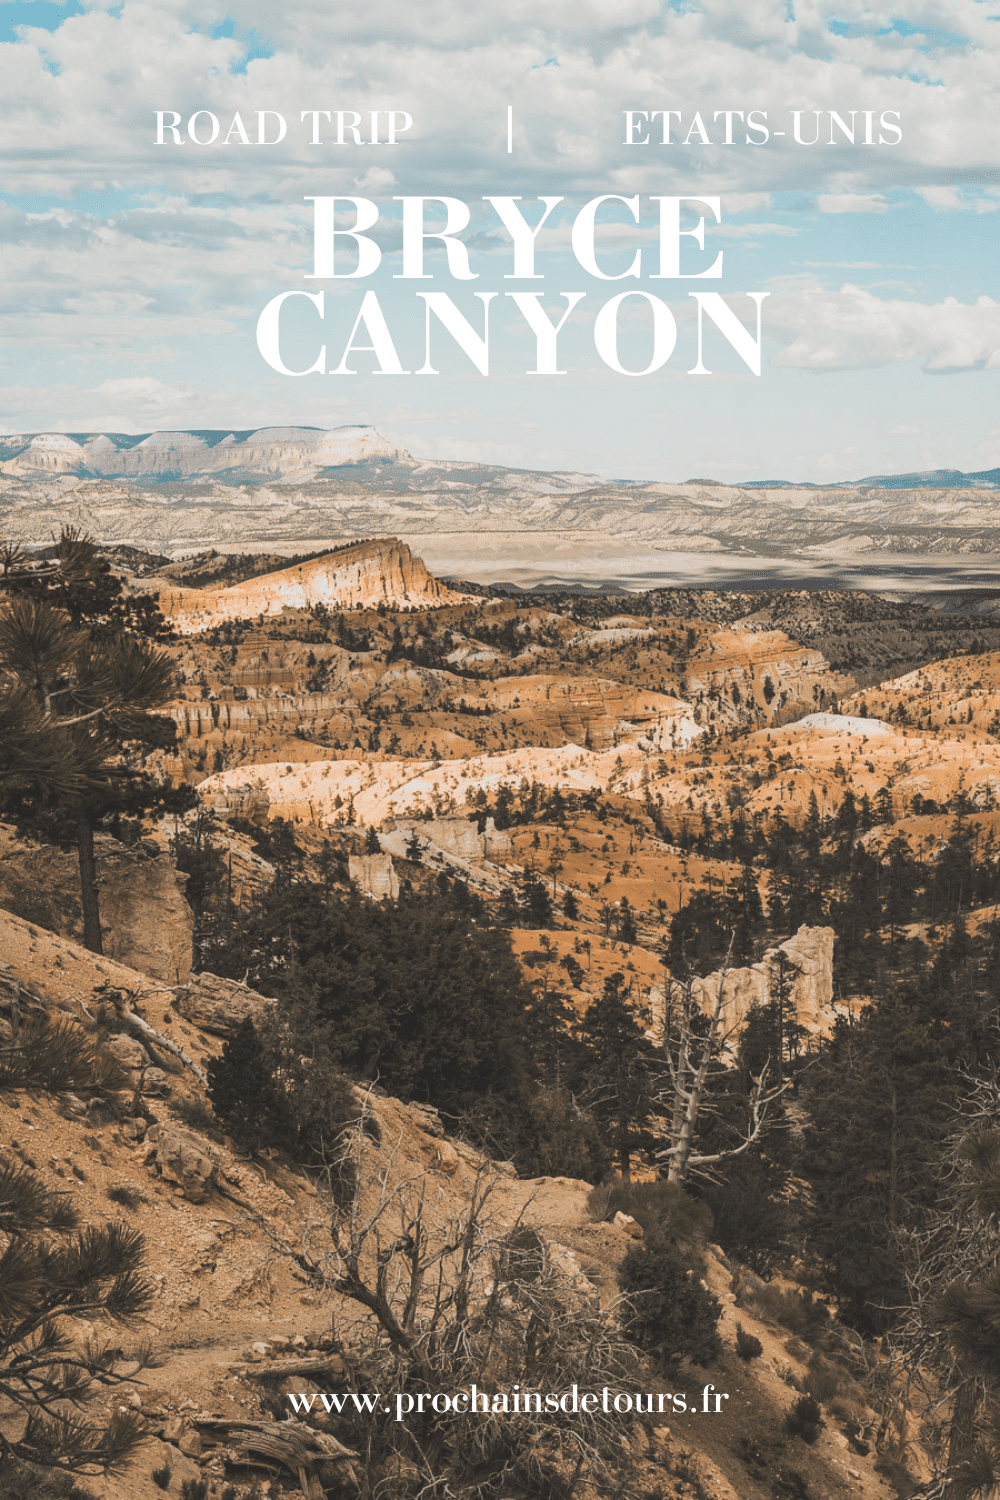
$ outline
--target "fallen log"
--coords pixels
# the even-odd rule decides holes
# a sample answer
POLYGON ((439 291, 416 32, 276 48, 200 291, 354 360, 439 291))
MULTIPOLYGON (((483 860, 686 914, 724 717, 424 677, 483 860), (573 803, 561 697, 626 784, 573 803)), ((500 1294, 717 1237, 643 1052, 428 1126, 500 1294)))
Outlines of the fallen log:
POLYGON ((242 1378, 246 1377, 266 1379, 290 1375, 308 1376, 333 1372, 343 1372, 344 1366, 340 1356, 332 1352, 325 1355, 270 1361, 262 1361, 233 1367, 235 1373, 242 1378))
POLYGON ((204 1071, 194 1059, 177 1044, 153 1027, 134 1011, 121 1002, 116 1008, 120 1017, 125 1024, 139 1032, 147 1041, 152 1040, 155 1045, 161 1047, 179 1059, 198 1079, 201 1084, 207 1088, 208 1080, 204 1071))
POLYGON ((209 1443, 226 1445, 236 1456, 236 1461, 256 1465, 276 1464, 288 1470, 296 1479, 308 1500, 323 1500, 325 1489, 314 1469, 327 1464, 346 1464, 351 1482, 357 1482, 352 1460, 359 1458, 358 1452, 347 1448, 331 1435, 311 1429, 293 1418, 281 1423, 235 1419, 195 1417, 190 1419, 209 1443))

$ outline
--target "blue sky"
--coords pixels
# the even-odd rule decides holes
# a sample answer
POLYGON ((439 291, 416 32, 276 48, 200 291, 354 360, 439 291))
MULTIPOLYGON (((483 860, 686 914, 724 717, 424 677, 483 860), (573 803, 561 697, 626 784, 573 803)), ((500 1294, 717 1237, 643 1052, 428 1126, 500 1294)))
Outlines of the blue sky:
MULTIPOLYGON (((986 468, 1000 464, 1000 318, 996 214, 1000 206, 999 19, 976 0, 904 3, 888 14, 856 0, 844 5, 636 0, 389 1, 364 13, 314 0, 282 6, 247 0, 238 7, 152 0, 0 0, 0 61, 6 96, 0 127, 0 239, 5 267, 0 345, 0 428, 9 432, 371 422, 418 454, 676 481, 694 474, 732 480, 780 476, 818 481, 928 467, 986 468), (302 298, 288 305, 281 345, 288 365, 313 363, 323 334, 335 369, 366 290, 374 289, 405 370, 424 365, 424 291, 446 292, 470 323, 482 328, 480 293, 490 293, 490 374, 485 379, 440 327, 433 328, 435 375, 375 373, 374 355, 356 355, 353 375, 282 376, 266 366, 254 339, 259 312, 280 291, 313 291, 311 204, 316 193, 374 201, 383 263, 367 280, 328 282, 323 328, 302 298), (630 379, 607 367, 594 344, 597 310, 624 291, 660 297, 677 321, 676 351, 654 374, 630 379), (428 253, 429 282, 400 280, 400 195, 460 198, 472 211, 464 238, 476 281, 452 279, 441 251, 428 253), (704 256, 687 240, 681 267, 700 268, 724 252, 720 281, 656 280, 656 195, 718 195, 723 223, 707 225, 704 256), (693 290, 714 291, 752 328, 751 292, 763 292, 763 365, 756 378, 710 323, 704 338, 709 377, 688 375, 696 359, 693 290), (517 195, 531 220, 540 194, 563 197, 537 238, 538 283, 511 281, 512 244, 483 195, 517 195), (603 194, 640 197, 640 226, 613 202, 599 212, 598 264, 614 275, 642 249, 642 276, 614 282, 589 275, 572 254, 570 230, 581 205, 603 194), (560 316, 562 292, 584 292, 558 340, 562 375, 533 376, 535 339, 506 292, 540 291, 550 316, 560 316), (335 145, 335 119, 314 147, 302 110, 358 111, 368 137, 371 110, 413 117, 399 145, 335 145), (671 110, 671 144, 624 145, 624 110, 671 110), (221 144, 236 112, 255 138, 259 109, 288 121, 280 146, 221 144), (155 145, 155 110, 179 112, 185 144, 155 145), (215 144, 193 145, 186 122, 199 109, 222 121, 215 144), (726 110, 767 119, 768 141, 734 117, 732 145, 724 144, 726 110), (855 145, 832 121, 855 113, 855 145), (507 105, 514 107, 514 151, 507 154, 507 105)), ((652 350, 652 313, 641 295, 620 308, 618 353, 627 368, 643 368, 652 350)), ((689 202, 684 224, 707 212, 689 202)))

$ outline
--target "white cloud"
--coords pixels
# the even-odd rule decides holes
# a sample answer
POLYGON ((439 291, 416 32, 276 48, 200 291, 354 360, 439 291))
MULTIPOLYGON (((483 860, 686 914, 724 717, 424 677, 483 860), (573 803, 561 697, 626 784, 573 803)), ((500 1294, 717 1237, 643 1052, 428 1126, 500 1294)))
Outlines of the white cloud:
POLYGON ((1000 304, 985 296, 968 306, 951 297, 932 305, 906 300, 883 300, 856 286, 846 283, 838 292, 799 284, 775 293, 770 303, 771 323, 793 337, 774 357, 773 364, 820 371, 872 368, 914 360, 929 372, 1000 368, 1000 304))
POLYGON ((817 205, 821 212, 829 214, 858 213, 880 213, 888 211, 891 206, 881 194, 864 194, 842 193, 840 194, 821 194, 817 196, 817 205))
POLYGON ((157 428, 202 425, 211 396, 185 385, 170 385, 151 377, 106 379, 91 389, 81 389, 65 382, 51 391, 24 385, 7 387, 4 391, 4 430, 102 430, 146 431, 157 428))
POLYGON ((71 195, 146 181, 183 193, 292 198, 314 190, 317 173, 337 192, 365 175, 377 150, 378 169, 459 191, 463 185, 555 191, 659 190, 666 172, 677 187, 735 194, 737 212, 764 202, 773 191, 795 187, 827 195, 831 212, 838 198, 876 199, 904 176, 932 188, 949 170, 986 168, 1000 158, 1000 120, 994 107, 996 38, 974 0, 944 0, 934 30, 964 36, 974 48, 940 48, 933 65, 946 87, 929 89, 919 76, 929 57, 926 40, 881 29, 872 13, 856 1, 838 6, 838 17, 862 34, 834 35, 817 0, 806 0, 791 13, 783 0, 765 0, 748 18, 743 0, 706 0, 701 9, 677 10, 653 0, 481 0, 463 5, 457 0, 385 0, 373 31, 370 16, 351 7, 310 0, 279 8, 266 0, 242 0, 238 36, 213 38, 202 31, 226 12, 191 0, 167 7, 158 0, 124 0, 118 13, 95 6, 51 32, 34 27, 0 50, 6 85, 0 147, 6 191, 71 195), (252 130, 259 108, 280 109, 290 124, 281 147, 154 146, 153 111, 177 109, 184 123, 196 108, 214 109, 225 129, 237 109, 252 130), (902 114, 904 140, 896 147, 798 147, 791 142, 790 111, 849 111, 859 98, 902 114), (309 108, 407 109, 414 127, 398 148, 311 147, 299 113, 309 108), (715 146, 623 148, 623 110, 680 107, 686 129, 699 109, 715 146), (764 147, 724 146, 716 109, 768 109, 771 126, 787 132, 764 147), (255 26, 275 50, 237 72, 255 26), (506 111, 514 105, 516 151, 506 157, 506 111))
POLYGON ((861 450, 855 446, 845 446, 819 455, 816 460, 816 469, 825 474, 832 472, 842 475, 850 459, 858 455, 861 450))
MULTIPOLYGON (((668 192, 721 195, 724 224, 706 224, 706 253, 725 244, 727 273, 738 287, 771 284, 763 318, 768 343, 782 335, 772 385, 797 395, 806 414, 780 439, 749 390, 741 394, 744 429, 721 419, 710 392, 678 371, 670 409, 679 440, 705 411, 730 463, 752 443, 802 442, 804 455, 834 450, 862 381, 843 382, 836 413, 817 416, 794 371, 855 369, 911 361, 929 370, 994 368, 1000 340, 995 303, 968 305, 992 283, 972 256, 952 259, 944 235, 915 246, 905 236, 963 202, 982 211, 1000 204, 988 186, 1000 154, 1000 114, 995 108, 999 29, 976 0, 905 0, 900 14, 921 33, 903 36, 869 0, 838 0, 835 15, 851 34, 831 32, 829 6, 819 0, 707 0, 681 5, 649 0, 384 0, 376 15, 327 0, 240 0, 85 0, 86 10, 52 31, 31 27, 0 50, 5 99, 0 121, 0 178, 6 196, 38 195, 39 214, 0 206, 1 301, 7 377, 26 383, 3 397, 7 412, 30 412, 33 426, 152 426, 265 422, 382 419, 392 382, 286 381, 270 374, 253 351, 253 320, 267 296, 302 283, 311 252, 310 193, 361 194, 379 199, 384 214, 373 234, 389 258, 398 243, 393 193, 451 193, 474 207, 469 240, 474 267, 501 289, 509 248, 481 200, 483 193, 521 194, 530 217, 536 193, 567 196, 544 237, 548 262, 572 270, 567 231, 576 203, 600 193, 643 194, 643 225, 601 224, 598 258, 614 271, 641 246, 645 273, 656 263, 657 236, 647 195, 668 192), (254 135, 258 108, 282 111, 290 129, 281 147, 154 146, 153 110, 214 109, 226 131, 236 109, 254 135), (904 140, 895 147, 794 145, 790 111, 824 111, 874 107, 901 112, 904 140), (399 147, 310 146, 302 109, 408 110, 414 125, 399 147), (801 251, 860 272, 920 262, 920 291, 822 290, 815 275, 773 281, 798 233, 801 251), (623 147, 624 109, 680 108, 685 131, 700 110, 715 145, 623 147), (763 147, 721 144, 720 109, 766 109, 775 136, 763 147), (925 201, 891 213, 904 184, 922 187, 925 201), (272 53, 248 57, 249 30, 255 27, 272 53), (237 18, 234 38, 207 34, 229 14, 237 18), (514 105, 515 152, 506 154, 507 105, 514 105), (772 212, 796 195, 800 217, 772 212), (963 302, 942 303, 940 291, 962 287, 963 302)), ((614 472, 639 386, 589 368, 565 384, 583 395, 574 405, 542 381, 474 387, 478 442, 523 441, 526 463, 536 438, 518 434, 514 390, 569 463, 575 447, 610 453, 614 472)), ((465 442, 475 423, 436 413, 426 384, 400 381, 395 427, 465 442)), ((386 263, 379 286, 395 330, 404 292, 386 263)), ((579 351, 567 328, 569 354, 594 361, 589 312, 581 309, 579 351)), ((329 323, 344 317, 356 285, 328 287, 329 323)), ((960 226, 972 237, 990 227, 970 212, 960 226)), ((630 298, 624 322, 640 324, 642 307, 630 298)), ((648 396, 651 428, 669 420, 648 396)), ((662 446, 641 462, 660 472, 662 446)), ((562 280, 545 283, 557 311, 562 280)))
POLYGON ((964 201, 958 191, 953 187, 942 185, 928 185, 916 188, 919 195, 933 208, 938 211, 947 212, 966 209, 969 205, 964 201))
POLYGON ((126 398, 132 402, 162 405, 165 401, 192 400, 196 393, 188 388, 167 385, 156 377, 136 377, 108 378, 93 388, 92 394, 105 397, 126 398))
MULTIPOLYGON (((730 238, 755 238, 761 236, 776 236, 786 238, 792 238, 798 236, 800 232, 799 228, 775 222, 758 222, 738 225, 726 223, 711 226, 711 232, 714 236, 730 238)), ((730 206, 727 198, 724 207, 728 210, 730 206)))

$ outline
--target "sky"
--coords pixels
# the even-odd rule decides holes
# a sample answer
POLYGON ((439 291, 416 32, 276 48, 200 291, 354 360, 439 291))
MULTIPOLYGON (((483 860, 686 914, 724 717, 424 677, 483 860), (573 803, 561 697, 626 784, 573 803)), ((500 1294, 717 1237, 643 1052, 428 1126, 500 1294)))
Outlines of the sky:
POLYGON ((1000 466, 1000 219, 1000 0, 904 0, 892 11, 851 0, 801 4, 796 0, 520 0, 386 0, 375 10, 326 1, 0 0, 0 256, 0 432, 113 431, 370 423, 418 456, 580 471, 624 479, 835 480, 942 467, 975 470, 1000 466), (356 199, 374 204, 380 265, 359 277, 349 235, 336 238, 335 277, 314 277, 313 199, 335 197, 338 230, 356 224, 356 199), (402 199, 422 198, 427 231, 445 227, 447 197, 469 208, 453 254, 429 239, 419 281, 402 256, 402 199), (514 198, 530 226, 557 197, 535 240, 535 280, 526 280, 491 197, 514 198), (704 223, 704 244, 682 235, 677 276, 660 276, 659 198, 681 197, 681 229, 704 223), (515 297, 530 293, 551 324, 565 313, 555 373, 535 373, 539 343, 515 297), (697 295, 715 293, 747 329, 742 356, 709 313, 703 316, 703 375, 697 367, 697 295), (424 296, 444 296, 488 347, 488 375, 453 337, 424 296), (281 305, 279 354, 294 377, 269 367, 257 343, 260 314, 281 292, 306 293, 281 305), (350 333, 372 292, 400 373, 391 373, 368 324, 350 333), (593 266, 583 263, 573 232, 582 208, 596 198, 593 266), (363 138, 337 144, 337 111, 363 138), (760 300, 760 375, 749 365, 760 300), (157 110, 179 128, 157 145, 157 110), (270 142, 284 118, 284 140, 258 145, 259 110, 270 142), (398 145, 385 142, 390 110, 399 124, 398 145), (722 254, 721 277, 700 277, 722 254))

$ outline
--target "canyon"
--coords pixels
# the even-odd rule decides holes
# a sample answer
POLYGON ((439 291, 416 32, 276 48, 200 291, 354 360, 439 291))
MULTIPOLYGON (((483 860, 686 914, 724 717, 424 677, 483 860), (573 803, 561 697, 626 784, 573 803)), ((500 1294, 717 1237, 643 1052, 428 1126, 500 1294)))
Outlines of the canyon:
MULTIPOLYGON (((99 819, 95 858, 106 954, 84 949, 76 851, 5 819, 0 840, 0 1046, 13 1045, 26 1016, 52 1016, 106 1045, 124 1074, 104 1101, 74 1091, 0 1099, 0 1145, 49 1180, 70 1176, 87 1222, 120 1210, 149 1240, 153 1299, 143 1329, 162 1349, 162 1367, 123 1389, 131 1410, 143 1412, 152 1445, 127 1476, 96 1481, 101 1500, 156 1500, 161 1480, 253 1495, 236 1434, 286 1412, 288 1393, 349 1382, 329 1328, 359 1330, 327 1247, 339 1212, 332 1170, 277 1146, 243 1148, 221 1123, 213 1081, 228 1049, 278 1032, 312 985, 351 1001, 339 1024, 347 1033, 373 994, 359 982, 369 924, 384 920, 384 942, 418 910, 439 913, 434 946, 460 921, 490 948, 491 972, 506 962, 532 1017, 559 1016, 542 1098, 547 1109, 599 1009, 621 999, 658 1082, 645 1140, 631 1152, 636 1182, 595 1188, 579 1164, 524 1173, 475 1142, 468 1120, 374 1080, 388 1053, 350 1085, 361 1115, 357 1209, 417 1183, 429 1231, 449 1234, 488 1185, 499 1266, 520 1234, 582 1318, 617 1305, 619 1268, 656 1225, 637 1218, 672 1126, 669 1074, 679 1007, 692 1006, 694 1038, 718 1009, 721 1029, 708 1054, 703 1139, 739 1141, 753 1172, 781 1168, 796 1215, 818 1180, 811 1112, 827 1049, 858 1035, 887 993, 910 1007, 969 953, 991 952, 1000 865, 1000 630, 989 597, 829 589, 520 590, 430 568, 404 527, 387 536, 357 533, 300 550, 270 537, 257 551, 145 552, 120 541, 107 555, 132 597, 157 603, 175 686, 151 742, 125 744, 122 762, 183 796, 172 809, 99 819), (777 1086, 775 1132, 752 1138, 755 1088, 777 1086), (627 1193, 615 1210, 600 1193, 627 1193)), ((828 1368, 773 1310, 811 1306, 826 1270, 797 1246, 762 1277, 741 1262, 746 1202, 731 1214, 711 1174, 669 1205, 667 1224, 707 1223, 694 1264, 720 1310, 716 1379, 744 1402, 725 1434, 633 1425, 628 1459, 648 1493, 766 1500, 848 1492, 888 1500, 887 1467, 873 1440, 875 1394, 843 1363, 814 1446, 789 1436, 787 1414, 828 1368)), ((60 506, 81 486, 146 484, 135 465, 156 464, 168 507, 173 464, 188 463, 184 505, 225 471, 230 494, 265 482, 235 463, 337 467, 359 487, 400 469, 399 508, 423 478, 407 455, 364 450, 378 435, 351 429, 349 436, 211 435, 174 447, 27 445, 2 470, 4 504, 18 486, 60 485, 60 506), (113 478, 72 472, 84 462, 121 466, 113 478)), ((336 1476, 312 1457, 280 1492, 316 1497, 336 1476)), ((822 1359, 848 1345, 877 1367, 880 1347, 834 1324, 822 1359)), ((554 1135, 592 1110, 607 1080, 580 1085, 554 1135)), ((497 470, 469 487, 499 505, 512 477, 497 470)), ((309 1072, 321 1055, 311 1033, 282 1064, 309 1072)), ((562 497, 589 493, 590 476, 558 476, 562 497)), ((915 1442, 906 1456, 915 1473, 930 1472, 929 1452, 915 1442)), ((428 1011, 448 1000, 448 974, 435 975, 428 1011)), ((403 956, 408 985, 424 957, 413 943, 403 956)), ((455 1017, 435 1033, 435 1053, 446 1055, 455 1017)), ((463 1006, 475 1004, 474 980, 459 979, 463 1006)), ((405 1261, 402 1220, 390 1254, 405 1261)), ((321 1445, 330 1425, 302 1426, 321 1445)), ((441 494, 441 469, 421 494, 441 494)))

